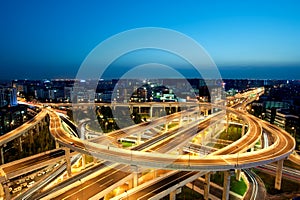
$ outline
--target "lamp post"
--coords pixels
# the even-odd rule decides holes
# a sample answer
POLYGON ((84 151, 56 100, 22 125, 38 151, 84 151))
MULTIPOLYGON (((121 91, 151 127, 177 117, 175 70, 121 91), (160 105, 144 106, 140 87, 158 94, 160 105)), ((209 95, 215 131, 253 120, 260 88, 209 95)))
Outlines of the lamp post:
POLYGON ((296 140, 296 130, 294 126, 291 128, 293 131, 293 136, 296 140))

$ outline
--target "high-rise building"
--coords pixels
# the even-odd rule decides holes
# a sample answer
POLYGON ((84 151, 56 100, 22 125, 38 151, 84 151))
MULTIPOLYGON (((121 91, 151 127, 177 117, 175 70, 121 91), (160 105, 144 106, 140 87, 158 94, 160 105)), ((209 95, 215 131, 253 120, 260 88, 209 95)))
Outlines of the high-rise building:
POLYGON ((0 88, 0 107, 9 106, 16 106, 17 104, 17 92, 16 88, 8 87, 2 87, 4 88, 0 88))

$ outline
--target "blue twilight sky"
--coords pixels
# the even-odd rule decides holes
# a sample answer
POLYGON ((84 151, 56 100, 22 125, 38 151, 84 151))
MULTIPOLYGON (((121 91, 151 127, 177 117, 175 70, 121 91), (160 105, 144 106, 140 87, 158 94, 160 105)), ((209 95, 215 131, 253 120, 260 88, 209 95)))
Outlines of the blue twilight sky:
POLYGON ((249 1, 233 0, 224 1, 210 0, 181 1, 171 0, 126 0, 88 1, 36 0, 18 1, 13 0, 0 2, 0 79, 27 78, 31 79, 54 78, 74 78, 80 65, 91 50, 102 41, 115 34, 129 29, 141 27, 162 27, 177 30, 193 38, 205 48, 220 69, 223 78, 283 78, 300 79, 300 0, 253 0, 249 1))

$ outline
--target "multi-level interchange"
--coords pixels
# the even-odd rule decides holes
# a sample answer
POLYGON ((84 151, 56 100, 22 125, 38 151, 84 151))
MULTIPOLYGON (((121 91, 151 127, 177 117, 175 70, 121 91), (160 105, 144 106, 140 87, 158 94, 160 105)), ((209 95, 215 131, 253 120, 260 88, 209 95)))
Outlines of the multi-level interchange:
MULTIPOLYGON (((224 171, 224 182, 222 194, 222 199, 229 199, 230 177, 234 172, 239 180, 243 169, 248 174, 246 169, 270 163, 277 162, 275 188, 280 189, 283 165, 283 161, 288 158, 295 162, 299 162, 292 153, 295 147, 295 141, 287 132, 258 118, 253 117, 245 111, 246 105, 253 100, 245 95, 232 107, 227 107, 220 105, 207 104, 171 103, 130 103, 125 105, 114 103, 105 105, 114 108, 121 106, 127 106, 130 110, 134 107, 148 107, 150 117, 149 121, 105 134, 90 138, 86 134, 90 132, 84 129, 84 121, 78 127, 79 132, 78 137, 71 133, 67 126, 55 110, 49 107, 45 108, 33 119, 12 132, 0 137, 1 155, 3 165, 3 145, 12 140, 25 135, 29 137, 38 132, 45 120, 50 120, 50 132, 56 141, 57 149, 0 166, 1 175, 0 179, 7 199, 12 198, 7 183, 13 178, 65 159, 66 164, 59 168, 62 172, 66 170, 69 178, 47 189, 39 190, 56 178, 59 170, 58 170, 15 198, 20 199, 100 199, 116 188, 127 183, 131 189, 120 192, 114 199, 159 199, 170 194, 170 199, 174 199, 176 194, 184 185, 189 185, 204 175, 203 195, 205 199, 216 198, 211 191, 210 177, 211 172, 224 171), (210 149, 204 146, 212 140, 218 140, 218 135, 222 130, 226 130, 231 123, 237 124, 242 127, 242 135, 240 139, 228 144, 223 148, 215 150, 210 149), (77 174, 72 174, 72 164, 80 159, 80 155, 92 155, 96 164, 77 174), (152 112, 153 107, 179 107, 183 105, 189 109, 154 119, 152 112), (124 149, 117 146, 117 141, 135 134, 137 146, 124 149), (150 130, 156 130, 159 134, 142 142, 142 135, 150 130), (144 175, 152 173, 153 178, 149 181, 142 180, 144 175), (253 150, 259 140, 262 144, 262 148, 253 150), (177 123, 176 127, 168 128, 170 123, 177 123)), ((252 176, 253 184, 250 199, 255 199, 260 192, 254 187, 255 177, 252 176)), ((100 106, 105 104, 73 104, 81 108, 100 106)), ((84 156, 82 156, 82 167, 85 168, 84 156)), ((20 139, 20 148, 22 148, 22 140, 20 139)), ((257 94, 257 90, 250 91, 257 94)))

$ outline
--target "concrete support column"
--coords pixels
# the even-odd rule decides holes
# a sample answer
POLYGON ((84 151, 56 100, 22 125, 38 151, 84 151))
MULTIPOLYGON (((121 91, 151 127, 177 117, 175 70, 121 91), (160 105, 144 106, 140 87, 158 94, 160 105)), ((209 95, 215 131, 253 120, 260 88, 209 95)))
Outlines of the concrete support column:
POLYGON ((153 106, 151 104, 149 112, 150 121, 152 121, 153 113, 153 106))
POLYGON ((39 128, 39 125, 37 124, 35 127, 36 133, 38 136, 40 132, 39 128))
POLYGON ((65 152, 65 155, 67 167, 67 171, 68 177, 71 177, 72 175, 71 170, 71 166, 70 153, 70 149, 68 148, 64 148, 65 152))
POLYGON ((212 128, 211 134, 211 138, 213 138, 215 136, 217 127, 215 126, 217 125, 213 125, 212 128))
POLYGON ((183 148, 184 147, 181 147, 177 149, 177 150, 180 156, 181 155, 184 153, 183 148))
POLYGON ((183 191, 181 190, 183 189, 179 188, 173 191, 169 194, 169 199, 171 200, 175 200, 176 198, 176 194, 179 194, 183 191))
POLYGON ((43 129, 43 123, 41 122, 39 123, 40 131, 44 130, 43 129))
POLYGON ((164 128, 165 128, 165 132, 169 131, 168 130, 168 123, 165 123, 164 128))
POLYGON ((8 185, 7 184, 3 184, 3 189, 5 194, 5 198, 6 200, 10 200, 11 198, 11 197, 8 185))
POLYGON ((93 157, 93 162, 96 164, 98 160, 97 159, 96 157, 93 157))
POLYGON ((280 190, 281 188, 282 173, 283 165, 284 160, 281 160, 277 161, 276 175, 275 182, 275 189, 280 190))
POLYGON ((138 108, 138 112, 140 115, 141 111, 141 106, 139 106, 138 108))
POLYGON ((138 172, 134 172, 133 175, 133 187, 137 187, 138 185, 138 172))
POLYGON ((198 120, 199 115, 197 114, 199 113, 194 113, 195 119, 196 120, 198 120))
POLYGON ((30 144, 33 144, 34 143, 33 132, 32 130, 29 130, 30 144))
POLYGON ((241 169, 236 169, 236 180, 239 181, 241 180, 241 169))
POLYGON ((204 114, 204 116, 208 116, 208 109, 205 109, 204 114))
POLYGON ((131 167, 133 174, 133 187, 137 187, 138 185, 138 166, 132 165, 131 167))
POLYGON ((43 125, 47 125, 47 122, 46 117, 42 119, 42 121, 43 125))
POLYGON ((82 159, 82 168, 85 169, 85 163, 86 161, 85 154, 83 154, 81 155, 82 159))
POLYGON ((179 121, 178 126, 181 127, 183 119, 182 120, 182 116, 180 116, 179 120, 178 123, 179 121))
POLYGON ((58 144, 58 140, 55 140, 55 145, 56 149, 60 147, 59 142, 58 144))
POLYGON ((141 142, 141 137, 142 133, 137 133, 137 144, 138 146, 141 142))
POLYGON ((153 169, 153 179, 157 178, 158 177, 157 170, 155 169, 153 169))
POLYGON ((202 141, 205 141, 206 139, 206 135, 208 134, 208 130, 207 129, 205 130, 204 131, 201 135, 202 141))
POLYGON ((133 188, 133 179, 130 179, 128 182, 128 188, 131 189, 133 188))
POLYGON ((224 178, 223 189, 222 200, 229 200, 230 183, 230 180, 231 176, 229 171, 224 171, 224 178))
POLYGON ((176 200, 176 190, 172 191, 169 195, 169 199, 172 200, 176 200))
POLYGON ((0 147, 1 160, 1 164, 4 164, 5 162, 4 157, 3 146, 0 147))
POLYGON ((19 142, 19 151, 22 152, 23 151, 22 146, 22 136, 21 136, 18 138, 19 142))
POLYGON ((204 199, 207 200, 209 199, 209 195, 210 185, 210 174, 212 173, 208 172, 210 173, 205 174, 205 178, 204 189, 204 199))
POLYGON ((130 113, 133 113, 133 106, 131 104, 129 108, 130 109, 130 113))

